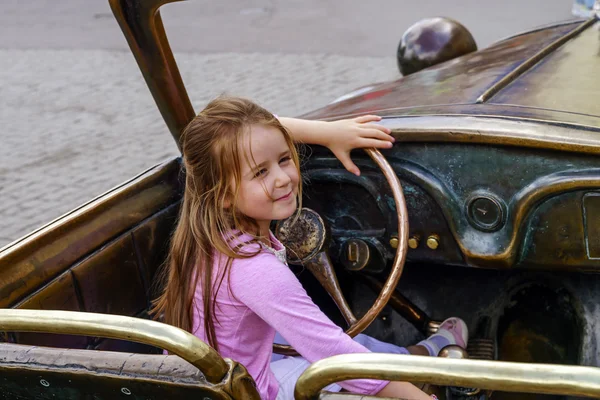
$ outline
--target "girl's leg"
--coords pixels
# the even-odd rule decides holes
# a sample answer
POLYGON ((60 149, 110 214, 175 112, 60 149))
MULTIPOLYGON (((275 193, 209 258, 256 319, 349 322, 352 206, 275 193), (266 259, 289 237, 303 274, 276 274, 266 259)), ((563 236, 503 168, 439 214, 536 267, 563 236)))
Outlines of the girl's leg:
POLYGON ((413 346, 409 346, 408 348, 400 347, 390 343, 382 342, 369 336, 362 334, 358 335, 353 339, 373 352, 379 353, 408 354, 430 356, 437 356, 441 349, 449 345, 457 345, 466 349, 468 338, 468 330, 465 323, 459 318, 450 318, 442 322, 437 333, 413 346))
MULTIPOLYGON (((382 353, 423 355, 437 356, 440 350, 447 345, 456 344, 466 349, 468 337, 467 326, 460 318, 449 318, 442 323, 437 333, 413 346, 406 348, 383 342, 363 334, 358 335, 353 339, 373 352, 382 353)), ((280 359, 275 356, 270 365, 280 385, 280 392, 276 398, 281 399, 292 399, 295 384, 299 377, 310 364, 303 357, 284 357, 280 359)), ((404 382, 391 382, 377 395, 392 397, 402 397, 414 399, 431 399, 426 394, 410 383, 404 382)), ((333 392, 341 391, 341 387, 335 383, 324 389, 333 392)), ((281 337, 275 342, 285 342, 281 337)))
POLYGON ((389 343, 380 341, 374 338, 364 334, 358 334, 353 340, 364 346, 372 352, 379 353, 404 354, 411 354, 406 348, 402 347, 389 343))
POLYGON ((415 386, 410 383, 406 382, 391 382, 384 387, 381 391, 376 394, 376 396, 389 398, 390 397, 403 399, 418 400, 428 400, 437 399, 437 397, 431 396, 427 394, 415 386))
POLYGON ((364 334, 359 334, 353 339, 357 342, 361 344, 373 352, 378 353, 405 354, 419 355, 430 356, 429 352, 426 347, 419 345, 410 346, 406 348, 394 345, 394 344, 383 342, 371 337, 364 334))

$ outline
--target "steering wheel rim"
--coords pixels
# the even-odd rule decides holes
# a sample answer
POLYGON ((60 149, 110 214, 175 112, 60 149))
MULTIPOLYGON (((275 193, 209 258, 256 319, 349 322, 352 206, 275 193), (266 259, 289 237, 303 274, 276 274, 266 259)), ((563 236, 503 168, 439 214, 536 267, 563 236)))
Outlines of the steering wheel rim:
MULTIPOLYGON (((379 314, 388 302, 392 295, 398 283, 403 271, 408 247, 408 217, 406 203, 400 182, 392 167, 382 154, 376 149, 364 149, 379 168, 380 168, 390 187, 394 198, 398 220, 398 245, 390 273, 377 298, 369 310, 357 321, 344 331, 351 337, 353 337, 365 330, 374 320, 379 314)), ((289 345, 273 344, 273 352, 288 355, 294 355, 299 354, 289 345)))

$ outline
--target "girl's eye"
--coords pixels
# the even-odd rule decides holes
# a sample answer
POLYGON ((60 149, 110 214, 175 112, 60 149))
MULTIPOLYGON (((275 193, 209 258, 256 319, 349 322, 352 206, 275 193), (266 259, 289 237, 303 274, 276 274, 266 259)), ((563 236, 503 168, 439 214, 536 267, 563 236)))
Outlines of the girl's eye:
POLYGON ((266 174, 267 170, 268 169, 264 168, 256 172, 254 176, 255 178, 260 177, 266 174))
POLYGON ((280 164, 285 163, 291 160, 291 157, 289 156, 283 156, 285 157, 281 158, 279 162, 280 164))

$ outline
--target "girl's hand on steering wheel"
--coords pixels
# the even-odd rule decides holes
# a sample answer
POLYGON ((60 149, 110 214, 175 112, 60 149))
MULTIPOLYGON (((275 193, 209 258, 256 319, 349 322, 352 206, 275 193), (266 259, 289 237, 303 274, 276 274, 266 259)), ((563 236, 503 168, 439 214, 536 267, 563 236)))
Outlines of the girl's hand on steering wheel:
POLYGON ((384 149, 391 148, 395 140, 391 135, 390 129, 381 125, 374 123, 380 121, 381 117, 374 115, 365 115, 356 118, 333 121, 328 123, 326 132, 323 136, 323 144, 331 150, 334 154, 342 163, 347 170, 355 175, 360 176, 360 170, 353 162, 350 157, 350 153, 353 149, 360 148, 375 148, 384 149))

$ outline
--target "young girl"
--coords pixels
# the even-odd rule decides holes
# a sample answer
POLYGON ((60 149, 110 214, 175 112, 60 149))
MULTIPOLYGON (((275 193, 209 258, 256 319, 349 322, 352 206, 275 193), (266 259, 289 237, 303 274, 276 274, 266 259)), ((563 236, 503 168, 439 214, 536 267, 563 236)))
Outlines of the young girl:
MULTIPOLYGON (((166 322, 190 332, 211 345, 222 355, 242 363, 256 382, 261 399, 293 399, 294 383, 310 363, 332 355, 373 351, 436 356, 441 348, 452 343, 466 347, 467 329, 463 321, 455 317, 445 321, 437 334, 407 349, 380 342, 364 335, 352 340, 314 304, 285 262, 285 249, 268 229, 272 221, 290 217, 301 208, 302 189, 298 157, 293 140, 328 146, 351 173, 361 173, 348 157, 351 149, 359 147, 390 148, 393 141, 387 128, 371 123, 381 119, 372 115, 333 122, 308 121, 276 117, 261 107, 244 99, 223 97, 213 101, 193 119, 183 132, 182 145, 186 176, 184 196, 177 227, 172 238, 170 253, 164 276, 164 291, 154 304, 153 312, 166 322), (303 356, 284 357, 272 362, 272 347, 276 331, 303 356)), ((427 395, 409 383, 361 379, 342 382, 341 387, 351 392, 416 399, 430 399, 427 395)), ((341 390, 340 386, 332 385, 328 390, 341 390)))

